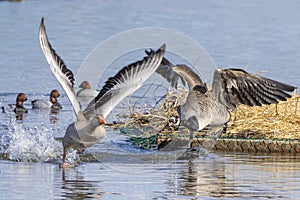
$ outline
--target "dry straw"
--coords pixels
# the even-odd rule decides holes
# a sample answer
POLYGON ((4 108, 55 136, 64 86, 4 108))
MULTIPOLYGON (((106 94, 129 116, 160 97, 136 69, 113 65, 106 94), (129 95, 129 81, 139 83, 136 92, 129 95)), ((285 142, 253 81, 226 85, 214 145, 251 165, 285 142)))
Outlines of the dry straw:
POLYGON ((298 107, 300 96, 294 95, 286 101, 282 101, 277 104, 258 106, 252 107, 243 105, 239 106, 236 112, 231 113, 231 118, 228 124, 227 133, 230 133, 232 136, 237 135, 256 138, 279 139, 300 139, 300 112, 298 107))

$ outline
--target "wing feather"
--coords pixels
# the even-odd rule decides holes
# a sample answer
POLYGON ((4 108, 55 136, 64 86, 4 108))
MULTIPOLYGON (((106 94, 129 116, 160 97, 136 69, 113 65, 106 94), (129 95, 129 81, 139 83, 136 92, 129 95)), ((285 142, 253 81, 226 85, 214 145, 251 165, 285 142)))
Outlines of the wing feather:
POLYGON ((258 106, 266 104, 278 103, 279 100, 284 101, 291 96, 288 92, 295 91, 296 87, 289 85, 270 79, 258 75, 247 73, 246 71, 239 69, 219 69, 215 71, 213 82, 212 90, 218 100, 228 106, 229 108, 234 109, 240 104, 245 104, 251 106, 258 106))
POLYGON ((42 18, 41 21, 39 32, 39 37, 40 45, 52 72, 64 90, 68 97, 73 107, 74 111, 77 116, 80 111, 81 111, 81 107, 74 93, 74 87, 73 89, 75 79, 73 74, 71 70, 67 68, 67 67, 64 62, 52 47, 48 40, 44 23, 44 18, 42 18))
MULTIPOLYGON (((180 64, 174 65, 167 59, 164 57, 161 64, 157 70, 155 71, 162 76, 170 83, 171 83, 171 86, 177 88, 180 79, 183 84, 187 83, 191 92, 193 90, 195 89, 201 92, 202 93, 206 93, 208 89, 207 86, 201 79, 191 68, 184 64, 180 64)), ((152 51, 150 50, 151 51, 146 52, 147 54, 152 51)))
MULTIPOLYGON (((177 90, 178 86, 180 80, 185 87, 186 82, 185 80, 174 71, 173 72, 173 67, 175 67, 169 60, 164 57, 159 67, 157 68, 156 73, 157 73, 167 80, 171 85, 171 87, 176 88, 177 90)), ((145 53, 148 55, 155 51, 151 49, 149 50, 145 50, 145 53)))
POLYGON ((157 51, 153 52, 146 57, 143 58, 143 60, 133 63, 121 69, 115 76, 108 78, 104 85, 97 96, 88 104, 87 108, 83 112, 86 118, 91 118, 97 113, 102 114, 105 118, 117 104, 121 102, 124 98, 133 93, 140 88, 145 81, 156 71, 161 62, 164 55, 165 49, 165 45, 163 45, 157 51))

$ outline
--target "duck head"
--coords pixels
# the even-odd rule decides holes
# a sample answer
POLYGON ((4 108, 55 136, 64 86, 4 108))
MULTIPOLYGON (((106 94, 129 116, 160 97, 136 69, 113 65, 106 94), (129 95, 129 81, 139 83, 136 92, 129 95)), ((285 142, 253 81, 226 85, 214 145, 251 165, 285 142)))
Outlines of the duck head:
POLYGON ((79 88, 86 89, 91 89, 90 85, 88 81, 83 81, 79 86, 79 88))
POLYGON ((54 104, 58 102, 57 99, 60 95, 58 91, 56 90, 52 90, 50 94, 50 101, 54 104))
POLYGON ((16 102, 16 107, 23 107, 23 102, 26 101, 27 101, 27 97, 26 94, 22 93, 20 93, 17 95, 16 102))

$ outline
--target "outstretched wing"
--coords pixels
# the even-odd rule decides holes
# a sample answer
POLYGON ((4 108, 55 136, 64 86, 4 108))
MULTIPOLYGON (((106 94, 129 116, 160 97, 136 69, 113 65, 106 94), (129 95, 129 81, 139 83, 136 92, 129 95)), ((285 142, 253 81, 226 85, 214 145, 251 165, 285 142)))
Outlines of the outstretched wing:
MULTIPOLYGON (((168 60, 164 57, 161 63, 157 69, 156 72, 157 73, 167 80, 171 85, 173 87, 177 89, 178 87, 179 81, 180 79, 181 83, 185 85, 185 80, 174 71, 173 71, 172 67, 174 67, 174 65, 168 60)), ((154 51, 151 49, 147 50, 145 50, 145 52, 148 56, 149 55, 154 51)))
POLYGON ((50 68, 52 72, 64 90, 68 97, 73 107, 74 111, 77 116, 80 111, 81 111, 81 107, 80 104, 76 98, 73 87, 74 85, 74 76, 71 70, 68 69, 63 61, 55 51, 52 47, 48 40, 48 39, 45 28, 44 21, 44 17, 43 19, 42 17, 39 31, 39 35, 40 45, 48 63, 50 64, 50 68))
POLYGON ((158 50, 152 53, 148 56, 143 58, 143 60, 133 63, 125 67, 118 72, 115 76, 111 77, 107 80, 97 96, 92 100, 84 111, 84 116, 88 119, 92 117, 97 113, 102 114, 104 118, 109 114, 114 107, 118 104, 126 97, 134 92, 139 89, 142 85, 155 71, 158 67, 161 62, 164 55, 165 49, 165 45, 162 45, 158 50))
POLYGON ((284 101, 291 96, 288 92, 294 91, 297 87, 292 86, 273 80, 258 75, 247 73, 246 71, 239 69, 217 69, 214 74, 212 89, 212 92, 218 97, 219 101, 223 103, 233 110, 240 104, 245 104, 251 106, 260 106, 264 104, 269 104, 278 103, 278 100, 284 101))
MULTIPOLYGON (((171 86, 177 88, 179 81, 180 80, 183 84, 187 83, 190 89, 190 91, 194 89, 199 90, 200 90, 200 92, 204 93, 208 90, 206 85, 201 79, 191 68, 184 64, 179 64, 175 65, 170 62, 169 60, 164 57, 159 68, 155 71, 163 77, 170 83, 171 83, 171 86)), ((152 50, 146 52, 148 55, 152 50)))

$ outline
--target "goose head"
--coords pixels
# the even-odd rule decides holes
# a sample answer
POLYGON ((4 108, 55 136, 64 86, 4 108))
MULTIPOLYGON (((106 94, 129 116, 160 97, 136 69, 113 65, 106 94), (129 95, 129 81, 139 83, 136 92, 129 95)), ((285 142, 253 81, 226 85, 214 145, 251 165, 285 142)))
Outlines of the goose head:
POLYGON ((105 124, 105 122, 104 118, 101 114, 97 114, 96 116, 90 119, 91 123, 92 124, 96 126, 103 125, 105 124))

